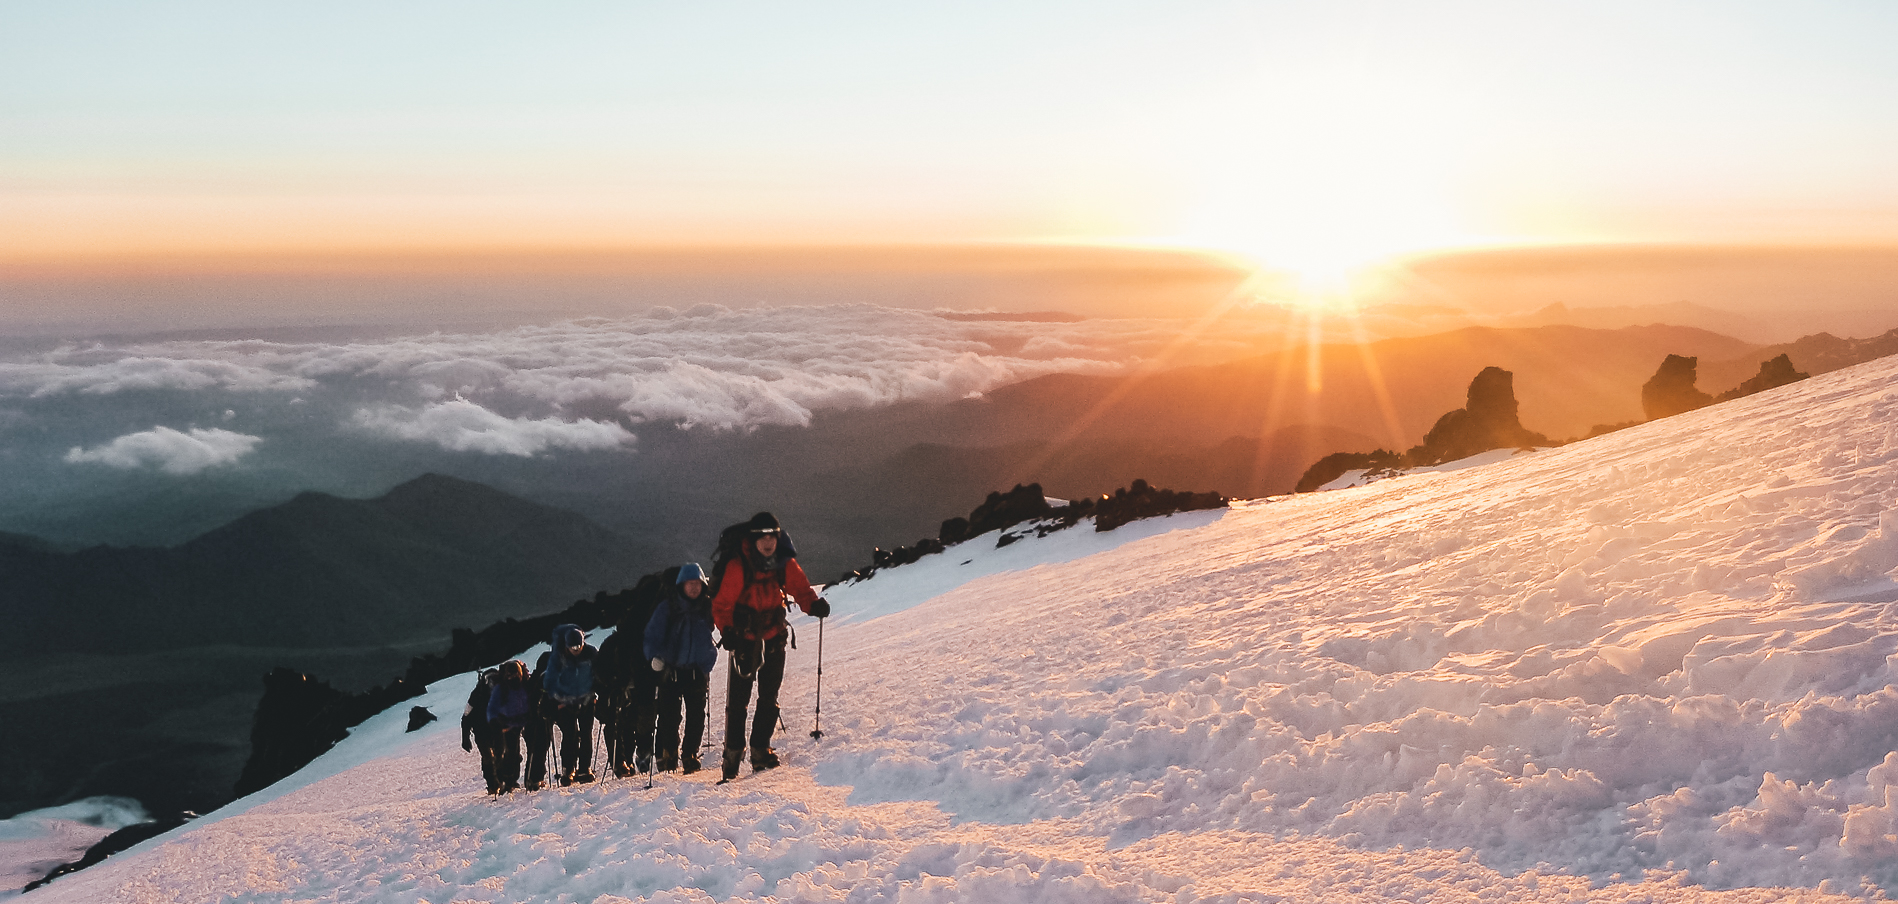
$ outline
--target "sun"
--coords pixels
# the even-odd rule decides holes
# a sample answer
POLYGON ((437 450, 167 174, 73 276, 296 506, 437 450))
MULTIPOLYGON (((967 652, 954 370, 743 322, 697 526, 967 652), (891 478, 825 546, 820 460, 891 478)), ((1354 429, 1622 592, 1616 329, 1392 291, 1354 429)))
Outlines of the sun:
POLYGON ((1379 285, 1387 262, 1403 254, 1431 247, 1427 244, 1366 242, 1363 233, 1347 230, 1335 235, 1308 225, 1304 229, 1282 230, 1234 231, 1226 234, 1185 237, 1186 243, 1228 256, 1254 272, 1247 288, 1250 302, 1322 313, 1351 313, 1379 285))
POLYGON ((1229 191, 1194 210, 1172 241, 1233 256, 1254 269, 1259 302, 1329 313, 1347 313, 1357 307, 1365 293, 1381 284, 1382 265, 1406 254, 1481 243, 1463 228, 1453 208, 1436 198, 1390 185, 1377 192, 1358 182, 1341 188, 1336 184, 1290 187, 1277 185, 1270 191, 1229 191))

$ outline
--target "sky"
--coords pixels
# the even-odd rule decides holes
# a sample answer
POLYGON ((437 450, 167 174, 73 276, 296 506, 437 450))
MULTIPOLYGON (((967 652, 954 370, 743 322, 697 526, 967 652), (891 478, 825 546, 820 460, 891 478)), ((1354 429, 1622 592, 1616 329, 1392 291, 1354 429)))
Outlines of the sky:
POLYGON ((13 258, 209 252, 868 242, 1151 242, 1231 250, 1315 276, 1387 253, 1496 242, 1898 242, 1897 58, 1888 52, 1898 8, 1875 2, 1242 3, 1038 2, 927 4, 567 3, 64 3, 17 0, 0 7, 0 245, 13 258))

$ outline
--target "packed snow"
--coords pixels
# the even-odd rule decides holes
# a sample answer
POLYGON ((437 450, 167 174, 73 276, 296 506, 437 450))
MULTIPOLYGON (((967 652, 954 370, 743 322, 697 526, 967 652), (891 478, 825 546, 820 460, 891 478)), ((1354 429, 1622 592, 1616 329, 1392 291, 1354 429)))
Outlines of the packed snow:
MULTIPOLYGON (((473 677, 440 682, 421 701, 444 719, 405 735, 407 704, 373 719, 299 776, 29 896, 26 901, 841 902, 1563 901, 1744 902, 1881 898, 1898 884, 1898 358, 1885 360, 1569 446, 1303 496, 1249 502, 1093 533, 1085 526, 995 549, 992 535, 828 593, 838 612, 825 631, 822 740, 810 739, 816 626, 802 618, 785 691, 784 767, 717 787, 714 774, 663 775, 490 799, 454 724, 473 677)), ((722 728, 722 702, 714 692, 712 735, 722 728)))

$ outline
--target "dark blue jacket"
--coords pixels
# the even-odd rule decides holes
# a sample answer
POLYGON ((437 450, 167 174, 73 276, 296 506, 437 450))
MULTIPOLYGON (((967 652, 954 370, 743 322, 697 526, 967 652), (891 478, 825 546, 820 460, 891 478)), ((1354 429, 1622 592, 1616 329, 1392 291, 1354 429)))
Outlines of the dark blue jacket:
POLYGON ((670 668, 692 668, 709 673, 716 662, 717 650, 712 639, 713 622, 710 606, 710 593, 703 593, 698 600, 687 600, 675 590, 655 610, 645 629, 644 648, 647 658, 661 660, 670 668))
POLYGON ((525 726, 532 716, 535 706, 533 689, 526 684, 510 685, 497 679, 487 702, 486 717, 490 725, 497 727, 520 728, 525 726))
POLYGON ((548 700, 554 705, 570 705, 587 701, 593 697, 593 663, 598 651, 590 644, 583 644, 578 656, 570 656, 558 644, 569 629, 578 630, 576 625, 562 625, 554 629, 552 636, 553 650, 543 655, 537 664, 536 675, 548 700))

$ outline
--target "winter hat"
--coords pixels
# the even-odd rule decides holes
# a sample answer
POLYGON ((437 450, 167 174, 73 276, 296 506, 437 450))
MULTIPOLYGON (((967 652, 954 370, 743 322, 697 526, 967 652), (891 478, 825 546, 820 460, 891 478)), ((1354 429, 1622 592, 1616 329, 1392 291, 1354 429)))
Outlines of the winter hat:
POLYGON ((778 533, 781 529, 778 520, 770 512, 759 512, 753 516, 747 524, 748 531, 753 537, 778 533))
POLYGON ((553 646, 564 649, 583 645, 585 637, 584 633, 577 625, 567 624, 555 628, 552 636, 553 646))
POLYGON ((705 573, 698 563, 689 563, 681 567, 675 584, 682 585, 691 580, 706 581, 705 573))

